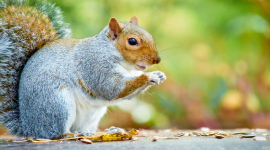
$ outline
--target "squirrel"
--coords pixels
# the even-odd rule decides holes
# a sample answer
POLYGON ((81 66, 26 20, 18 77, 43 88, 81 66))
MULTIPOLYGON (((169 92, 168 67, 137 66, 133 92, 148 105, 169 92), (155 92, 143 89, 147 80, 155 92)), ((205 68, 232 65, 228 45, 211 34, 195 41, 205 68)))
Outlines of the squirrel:
POLYGON ((161 62, 153 37, 146 31, 138 26, 138 18, 135 16, 131 18, 130 22, 124 23, 119 23, 115 18, 111 18, 108 25, 98 34, 92 37, 81 39, 72 39, 70 30, 67 24, 63 22, 63 18, 60 9, 53 4, 42 0, 29 1, 25 0, 0 0, 0 103, 0 123, 7 128, 10 134, 27 137, 42 138, 58 138, 67 133, 74 132, 96 132, 100 120, 105 113, 108 105, 113 105, 126 99, 131 99, 144 91, 153 85, 161 84, 166 78, 164 73, 160 71, 156 71, 144 73, 147 68, 161 62))

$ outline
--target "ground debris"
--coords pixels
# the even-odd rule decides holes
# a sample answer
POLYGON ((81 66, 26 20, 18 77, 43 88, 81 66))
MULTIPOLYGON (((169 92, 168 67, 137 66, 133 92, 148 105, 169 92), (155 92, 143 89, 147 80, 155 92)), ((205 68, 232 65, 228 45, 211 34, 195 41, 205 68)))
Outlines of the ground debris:
POLYGON ((185 133, 184 132, 180 133, 173 136, 178 137, 184 136, 185 133))
POLYGON ((5 140, 5 139, 0 142, 15 142, 17 140, 9 139, 5 140))
POLYGON ((256 137, 254 137, 253 140, 256 141, 263 141, 268 140, 264 137, 260 136, 256 137))
POLYGON ((242 135, 241 138, 252 138, 256 136, 255 134, 245 134, 247 135, 242 135))
POLYGON ((93 141, 115 141, 128 140, 132 138, 134 136, 138 134, 137 130, 134 129, 130 131, 130 134, 128 134, 125 132, 121 130, 119 132, 115 133, 103 133, 96 135, 89 136, 87 137, 85 136, 83 137, 93 141))
MULTIPOLYGON (((199 129, 195 130, 174 130, 170 129, 154 130, 143 129, 137 130, 134 129, 127 132, 125 130, 118 128, 112 127, 102 132, 95 132, 77 133, 79 132, 65 134, 59 139, 35 139, 27 138, 21 139, 14 137, 14 142, 13 140, 7 141, 16 143, 24 142, 43 143, 56 142, 60 143, 66 141, 71 141, 71 140, 90 144, 95 142, 116 141, 122 141, 129 140, 132 142, 147 141, 151 142, 152 141, 154 142, 162 140, 180 140, 180 138, 184 140, 197 138, 204 139, 214 139, 239 138, 243 139, 244 138, 250 138, 245 140, 263 141, 266 140, 270 140, 270 131, 262 129, 248 129, 244 128, 240 129, 222 130, 210 130, 204 129, 205 131, 199 129)), ((8 140, 2 140, 5 142, 8 140)))
MULTIPOLYGON (((253 138, 255 139, 253 140, 257 140, 257 139, 253 137, 259 136, 262 137, 266 137, 264 138, 258 138, 258 140, 261 140, 267 139, 269 136, 268 130, 264 129, 259 129, 261 130, 255 129, 249 129, 251 130, 245 129, 236 129, 234 130, 224 130, 226 131, 218 130, 203 130, 205 131, 200 130, 186 131, 174 134, 173 136, 176 137, 199 137, 203 136, 208 137, 213 137, 219 139, 221 139, 229 137, 233 137, 248 138, 253 138), (258 130, 260 132, 255 132, 258 130)), ((269 139, 270 141, 270 138, 269 139)))
POLYGON ((153 136, 152 141, 157 141, 159 139, 166 140, 170 140, 175 139, 180 140, 180 138, 178 137, 167 137, 157 136, 153 136))
POLYGON ((94 143, 90 140, 84 138, 80 140, 82 142, 87 144, 91 144, 94 143))
POLYGON ((152 142, 156 142, 159 138, 160 137, 154 136, 152 140, 152 142))
POLYGON ((213 131, 206 131, 204 134, 207 136, 211 136, 215 134, 215 132, 213 131))
POLYGON ((129 140, 136 141, 140 140, 137 138, 139 137, 133 137, 129 140))
POLYGON ((236 135, 245 134, 243 135, 248 134, 247 132, 243 131, 239 131, 237 132, 233 132, 232 135, 236 135))
POLYGON ((215 137, 215 138, 220 139, 224 138, 225 136, 220 134, 216 134, 215 137))
POLYGON ((52 140, 48 139, 36 139, 36 141, 47 141, 48 142, 52 140))
MULTIPOLYGON (((76 140, 78 139, 84 143, 91 144, 93 143, 91 142, 96 142, 113 141, 119 141, 132 139, 132 137, 138 134, 138 131, 136 129, 132 129, 129 133, 129 134, 127 133, 123 130, 119 130, 119 132, 107 133, 109 132, 97 132, 97 134, 95 135, 87 136, 81 135, 78 133, 69 134, 70 137, 68 138, 58 139, 54 140, 46 139, 40 139, 32 140, 34 139, 29 139, 30 142, 37 143, 43 143, 54 142, 68 140, 76 140), (73 136, 75 135, 73 134, 79 134, 77 135, 73 136)), ((68 134, 64 135, 67 136, 67 135, 68 134)))
POLYGON ((13 140, 15 141, 10 141, 8 142, 20 143, 24 142, 28 142, 28 140, 13 140))

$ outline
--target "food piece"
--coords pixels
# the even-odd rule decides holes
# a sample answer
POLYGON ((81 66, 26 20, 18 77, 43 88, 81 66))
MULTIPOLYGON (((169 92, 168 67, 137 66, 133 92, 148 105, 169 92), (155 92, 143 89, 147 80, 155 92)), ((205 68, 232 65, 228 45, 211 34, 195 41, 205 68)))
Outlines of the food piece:
POLYGON ((159 138, 160 137, 154 136, 152 140, 152 142, 156 142, 159 138))
POLYGON ((90 144, 94 143, 90 140, 84 138, 80 140, 81 142, 89 144, 90 144))
POLYGON ((215 137, 215 138, 220 139, 224 138, 225 136, 220 134, 216 134, 215 137))

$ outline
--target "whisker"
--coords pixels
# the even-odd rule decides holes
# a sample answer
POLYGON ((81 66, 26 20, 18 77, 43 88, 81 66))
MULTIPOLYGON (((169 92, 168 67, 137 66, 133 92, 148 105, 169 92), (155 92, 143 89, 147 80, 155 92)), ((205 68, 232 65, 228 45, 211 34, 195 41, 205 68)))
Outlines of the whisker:
POLYGON ((164 61, 160 64, 162 68, 162 71, 163 70, 167 71, 166 70, 169 72, 173 72, 174 71, 176 67, 175 64, 174 64, 170 62, 164 61), (164 67, 162 67, 162 66, 163 66, 164 67))
POLYGON ((112 105, 112 109, 113 111, 115 116, 116 116, 115 109, 114 105, 113 107, 112 105))
POLYGON ((147 90, 144 92, 148 92, 146 93, 153 97, 157 97, 152 94, 147 90))
POLYGON ((139 98, 140 100, 145 101, 144 97, 145 93, 144 93, 140 94, 140 96, 142 98, 139 98))
POLYGON ((164 58, 164 56, 171 56, 171 54, 167 53, 162 53, 158 55, 162 58, 164 58))
POLYGON ((158 52, 161 53, 163 52, 166 51, 177 48, 182 48, 180 47, 173 47, 165 49, 164 49, 158 52))
MULTIPOLYGON (((109 109, 107 109, 107 112, 109 112, 115 116, 116 116, 115 111, 114 113, 109 109)), ((112 108, 114 111, 113 107, 114 106, 109 107, 112 108)))
POLYGON ((107 118, 108 116, 109 118, 107 110, 105 113, 107 118))

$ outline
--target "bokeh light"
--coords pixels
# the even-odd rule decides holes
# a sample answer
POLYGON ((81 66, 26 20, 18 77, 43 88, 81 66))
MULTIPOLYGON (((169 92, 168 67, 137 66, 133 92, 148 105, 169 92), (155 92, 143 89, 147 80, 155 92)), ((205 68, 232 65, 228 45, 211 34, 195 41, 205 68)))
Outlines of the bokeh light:
POLYGON ((70 0, 51 0, 62 9, 66 22, 70 23, 74 38, 84 38, 96 35, 107 25, 111 17, 115 17, 119 22, 128 22, 132 16, 138 16, 140 26, 148 31, 154 38, 161 57, 161 63, 150 68, 146 71, 160 70, 166 74, 167 80, 161 84, 153 87, 133 101, 127 100, 118 105, 110 107, 100 124, 101 129, 113 126, 128 128, 174 128, 191 129, 203 127, 216 128, 270 128, 270 60, 270 1, 266 0, 181 0, 138 0, 134 1, 118 0, 82 0, 78 1, 70 0))

